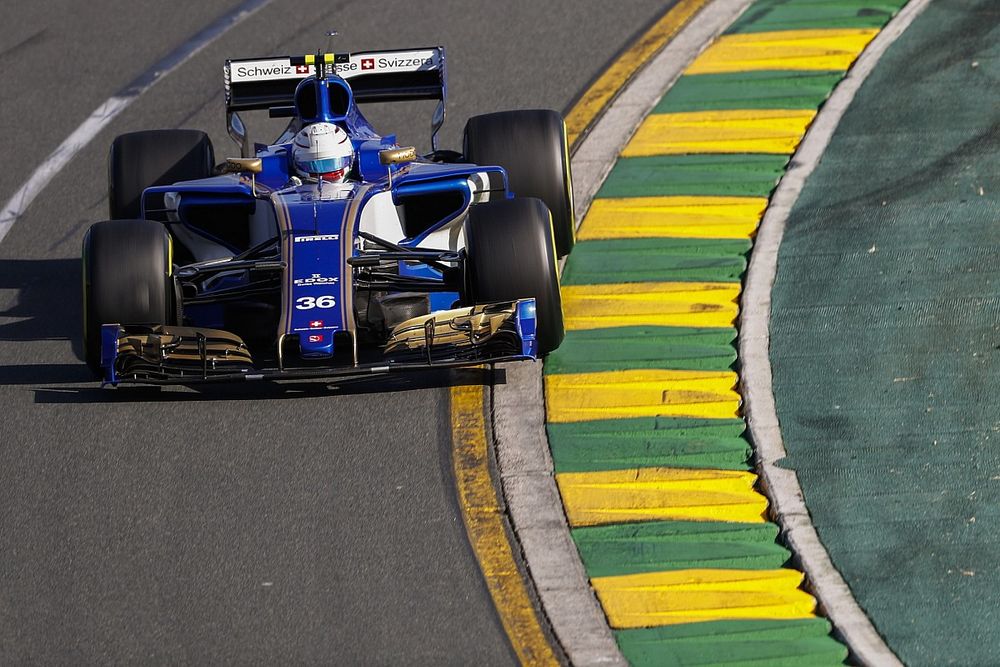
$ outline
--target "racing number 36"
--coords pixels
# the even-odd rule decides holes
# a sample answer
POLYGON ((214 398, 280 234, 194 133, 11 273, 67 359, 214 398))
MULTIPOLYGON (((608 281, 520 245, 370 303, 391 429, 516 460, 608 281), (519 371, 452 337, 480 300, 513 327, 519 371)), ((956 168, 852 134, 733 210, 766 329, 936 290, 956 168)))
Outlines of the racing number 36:
POLYGON ((333 308, 336 304, 334 296, 327 295, 316 297, 300 297, 295 300, 295 308, 301 310, 308 310, 316 308, 324 309, 333 308))

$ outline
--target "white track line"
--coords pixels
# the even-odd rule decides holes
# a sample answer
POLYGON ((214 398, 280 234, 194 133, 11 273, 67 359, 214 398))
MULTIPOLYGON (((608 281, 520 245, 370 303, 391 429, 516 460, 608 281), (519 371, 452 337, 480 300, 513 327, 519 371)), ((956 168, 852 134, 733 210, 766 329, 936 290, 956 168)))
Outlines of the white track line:
POLYGON ((856 658, 866 665, 902 665, 877 631, 834 566, 813 525, 795 472, 775 465, 786 456, 774 400, 769 352, 769 323, 771 308, 771 292, 776 274, 779 248, 790 213, 808 178, 817 165, 855 94, 888 48, 926 7, 930 0, 911 0, 868 46, 822 108, 795 154, 770 203, 758 230, 742 297, 739 348, 745 412, 760 471, 770 497, 774 516, 783 529, 787 543, 796 555, 821 606, 856 658))
POLYGON ((273 0, 247 0, 234 10, 217 19, 179 47, 141 74, 124 88, 103 103, 53 151, 6 203, 0 213, 0 243, 16 222, 56 175, 116 117, 133 102, 161 79, 174 71, 215 40, 273 0))

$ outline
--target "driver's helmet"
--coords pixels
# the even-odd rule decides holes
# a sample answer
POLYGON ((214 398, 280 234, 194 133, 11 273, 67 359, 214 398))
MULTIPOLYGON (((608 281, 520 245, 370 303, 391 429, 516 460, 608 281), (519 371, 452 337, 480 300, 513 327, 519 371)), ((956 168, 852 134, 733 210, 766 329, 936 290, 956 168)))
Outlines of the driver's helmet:
POLYGON ((354 155, 353 146, 349 137, 343 129, 333 123, 319 122, 307 126, 296 134, 293 145, 293 160, 295 168, 304 176, 335 182, 341 182, 352 166, 354 155))

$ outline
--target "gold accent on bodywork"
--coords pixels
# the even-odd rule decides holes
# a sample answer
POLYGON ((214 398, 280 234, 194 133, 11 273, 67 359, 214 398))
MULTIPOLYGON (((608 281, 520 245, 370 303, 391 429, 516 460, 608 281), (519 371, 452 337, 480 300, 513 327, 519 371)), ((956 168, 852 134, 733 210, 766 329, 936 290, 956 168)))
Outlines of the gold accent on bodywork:
POLYGON ((143 332, 122 332, 118 339, 119 358, 125 362, 124 373, 136 366, 170 364, 189 366, 203 361, 198 341, 199 335, 203 337, 205 355, 204 362, 214 370, 227 367, 243 367, 252 366, 252 358, 243 340, 237 335, 222 330, 160 325, 143 332))
POLYGON ((387 149, 379 151, 379 159, 381 164, 387 166, 393 164, 397 164, 414 161, 417 158, 416 147, 403 147, 394 149, 387 149))
POLYGON ((402 351, 424 349, 430 341, 434 346, 443 345, 466 346, 483 344, 497 333, 514 316, 517 302, 507 302, 496 304, 487 304, 438 312, 413 318, 402 322, 394 328, 385 347, 386 354, 402 351), (433 321, 432 330, 427 325, 433 321), (428 337, 429 330, 434 333, 428 337))
POLYGON ((222 168, 224 173, 244 173, 257 174, 262 172, 263 168, 262 158, 227 158, 222 168))
POLYGON ((258 196, 256 189, 255 175, 263 171, 263 164, 261 158, 227 158, 226 162, 221 165, 220 171, 224 174, 249 174, 249 180, 252 193, 254 197, 258 196))

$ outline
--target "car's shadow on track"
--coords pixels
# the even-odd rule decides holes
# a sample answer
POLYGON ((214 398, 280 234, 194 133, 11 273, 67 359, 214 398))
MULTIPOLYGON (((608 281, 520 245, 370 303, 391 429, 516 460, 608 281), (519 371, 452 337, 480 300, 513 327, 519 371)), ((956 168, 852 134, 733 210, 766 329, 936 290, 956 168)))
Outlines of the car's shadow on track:
POLYGON ((0 290, 17 290, 16 303, 0 312, 0 344, 6 341, 19 342, 69 341, 78 363, 28 363, 0 364, 0 385, 62 385, 66 386, 37 388, 35 392, 35 403, 171 402, 241 400, 276 400, 309 396, 331 396, 397 392, 465 385, 500 383, 505 382, 503 370, 482 368, 417 371, 385 378, 338 381, 261 382, 230 384, 206 384, 181 387, 123 386, 116 389, 101 388, 82 361, 81 265, 79 258, 34 260, 0 259, 0 290))
POLYGON ((67 364, 63 363, 47 364, 22 364, 0 365, 0 385, 30 385, 76 383, 92 381, 94 377, 82 361, 78 363, 67 364))
POLYGON ((0 290, 16 291, 16 301, 9 307, 0 307, 0 342, 14 342, 69 341, 74 354, 81 363, 0 364, 0 385, 67 383, 86 381, 91 376, 82 362, 81 264, 79 258, 64 259, 0 259, 0 290))
POLYGON ((82 323, 81 297, 82 289, 81 263, 79 258, 34 260, 0 259, 0 290, 18 290, 16 304, 0 311, 0 317, 14 319, 10 322, 0 324, 0 341, 22 341, 68 339, 73 341, 75 354, 82 353, 82 345, 79 340, 82 323))
POLYGON ((0 259, 0 290, 17 290, 17 302, 12 306, 0 311, 0 317, 13 319, 14 321, 0 324, 0 341, 73 340, 73 352, 79 354, 83 349, 79 340, 81 324, 80 296, 82 292, 80 258, 67 259, 0 259))
POLYGON ((50 387, 35 389, 35 402, 45 404, 176 402, 252 400, 277 400, 310 397, 357 395, 376 393, 380 394, 416 390, 506 383, 506 375, 504 369, 470 368, 418 371, 388 378, 356 380, 334 384, 328 381, 288 382, 263 382, 228 384, 208 384, 173 387, 123 386, 116 388, 99 388, 95 380, 94 385, 85 387, 50 387))

